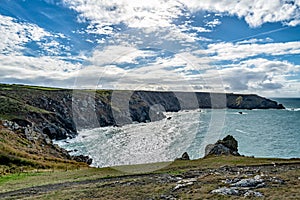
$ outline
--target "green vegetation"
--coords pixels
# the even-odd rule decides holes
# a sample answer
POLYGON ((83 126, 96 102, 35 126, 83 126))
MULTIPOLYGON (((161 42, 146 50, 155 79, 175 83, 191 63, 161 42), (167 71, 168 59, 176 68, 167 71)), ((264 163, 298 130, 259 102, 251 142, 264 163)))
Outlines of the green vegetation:
MULTIPOLYGON (((163 181, 166 174, 179 177, 183 177, 192 172, 199 172, 204 174, 198 176, 197 181, 194 185, 179 190, 173 193, 180 199, 236 199, 236 196, 222 196, 209 193, 214 189, 225 186, 222 180, 236 177, 236 174, 229 174, 225 176, 219 173, 212 173, 214 170, 224 166, 231 167, 237 166, 240 168, 244 166, 257 166, 257 168, 262 170, 265 165, 270 166, 274 161, 277 165, 291 163, 296 163, 300 164, 300 160, 273 159, 225 156, 218 157, 212 156, 207 158, 189 161, 174 161, 164 168, 154 172, 138 175, 129 175, 125 172, 116 170, 111 168, 88 168, 77 170, 67 170, 69 171, 60 170, 33 172, 16 174, 0 177, 0 193, 37 186, 41 186, 45 185, 47 192, 43 192, 34 196, 35 199, 126 199, 143 199, 150 198, 159 199, 160 195, 169 193, 176 186, 176 182, 163 181), (60 184, 60 186, 55 187, 51 184, 60 184)), ((265 196, 274 198, 283 196, 288 199, 299 194, 300 185, 298 178, 300 174, 299 168, 293 170, 281 171, 271 169, 265 173, 272 177, 275 176, 287 181, 284 185, 275 185, 259 189, 265 196)), ((156 164, 147 164, 149 169, 156 164)), ((20 195, 15 198, 20 200, 20 195)), ((138 168, 134 164, 133 169, 138 168)), ((128 165, 124 167, 128 170, 128 165)), ((246 176, 241 173, 240 176, 246 176)))
POLYGON ((60 88, 49 87, 35 86, 27 85, 11 84, 0 84, 0 90, 12 90, 27 89, 31 89, 47 91, 53 91, 64 90, 60 88))
POLYGON ((77 169, 83 167, 87 167, 87 165, 83 163, 79 163, 68 159, 61 149, 51 143, 49 144, 45 143, 44 138, 37 138, 33 141, 28 140, 22 132, 13 132, 3 128, 0 123, 0 175, 4 175, 40 169, 77 169))
POLYGON ((31 106, 25 103, 14 99, 9 97, 1 96, 0 97, 0 119, 3 119, 10 120, 14 118, 24 119, 27 116, 25 115, 29 112, 40 113, 46 114, 51 112, 35 107, 31 106))

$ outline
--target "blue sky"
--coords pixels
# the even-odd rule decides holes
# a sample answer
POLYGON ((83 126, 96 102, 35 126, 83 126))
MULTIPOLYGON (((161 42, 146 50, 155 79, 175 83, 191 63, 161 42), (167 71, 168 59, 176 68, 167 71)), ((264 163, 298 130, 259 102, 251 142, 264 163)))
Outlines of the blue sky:
POLYGON ((75 0, 0 0, 0 82, 74 88, 91 88, 147 90, 234 92, 239 93, 255 93, 270 97, 300 97, 300 0, 291 1, 283 0, 221 0, 217 1, 203 0, 186 1, 182 0, 155 0, 149 1, 127 0, 101 0, 97 1, 75 0))

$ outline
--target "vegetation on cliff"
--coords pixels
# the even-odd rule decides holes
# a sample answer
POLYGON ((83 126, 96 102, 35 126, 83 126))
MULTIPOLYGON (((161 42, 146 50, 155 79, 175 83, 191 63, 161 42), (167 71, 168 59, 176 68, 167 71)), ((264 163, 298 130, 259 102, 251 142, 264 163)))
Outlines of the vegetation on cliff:
POLYGON ((63 170, 85 168, 89 166, 84 163, 74 161, 70 155, 63 149, 53 144, 51 140, 46 135, 42 135, 29 129, 23 130, 19 128, 14 131, 3 126, 2 121, 0 121, 0 176, 15 173, 29 172, 33 170, 50 170, 65 169, 63 170))

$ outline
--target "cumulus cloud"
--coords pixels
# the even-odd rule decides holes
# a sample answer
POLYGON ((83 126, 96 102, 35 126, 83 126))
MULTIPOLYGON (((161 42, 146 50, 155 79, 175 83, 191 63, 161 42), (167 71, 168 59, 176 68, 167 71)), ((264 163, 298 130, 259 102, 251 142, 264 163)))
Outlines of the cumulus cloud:
MULTIPOLYGON (((187 1, 183 0, 173 1, 158 0, 146 1, 139 1, 133 0, 129 1, 123 0, 108 0, 96 1, 74 0, 64 0, 65 5, 78 12, 79 14, 78 20, 82 22, 90 22, 89 30, 101 34, 110 34, 114 32, 112 25, 117 25, 124 24, 131 28, 151 28, 154 30, 164 27, 171 27, 175 19, 176 19, 182 16, 189 16, 189 13, 204 11, 219 13, 236 16, 243 19, 252 27, 257 27, 269 22, 281 22, 291 26, 295 26, 299 24, 300 16, 299 1, 274 0, 270 2, 263 0, 225 0, 215 1, 207 0, 201 1, 195 0, 187 1), (188 11, 187 14, 182 11, 188 11)), ((207 24, 209 26, 215 26, 221 23, 218 19, 215 19, 207 24)))
POLYGON ((265 23, 281 22, 287 25, 294 26, 299 25, 300 13, 300 5, 299 0, 294 1, 278 0, 273 0, 272 2, 263 0, 227 0, 213 1, 209 0, 201 1, 194 0, 186 3, 187 7, 191 10, 195 12, 199 10, 209 11, 218 13, 222 13, 226 15, 230 15, 235 16, 242 18, 252 27, 256 27, 260 26, 265 23))

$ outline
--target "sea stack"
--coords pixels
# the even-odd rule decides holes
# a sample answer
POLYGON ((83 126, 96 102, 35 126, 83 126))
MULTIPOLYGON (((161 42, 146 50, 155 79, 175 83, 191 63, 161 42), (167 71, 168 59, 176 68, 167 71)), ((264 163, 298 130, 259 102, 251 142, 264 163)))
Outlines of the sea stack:
POLYGON ((205 151, 205 157, 211 155, 227 155, 240 156, 240 154, 238 152, 238 143, 236 139, 232 136, 231 135, 227 135, 226 137, 221 140, 219 140, 214 144, 210 144, 206 146, 205 151))

